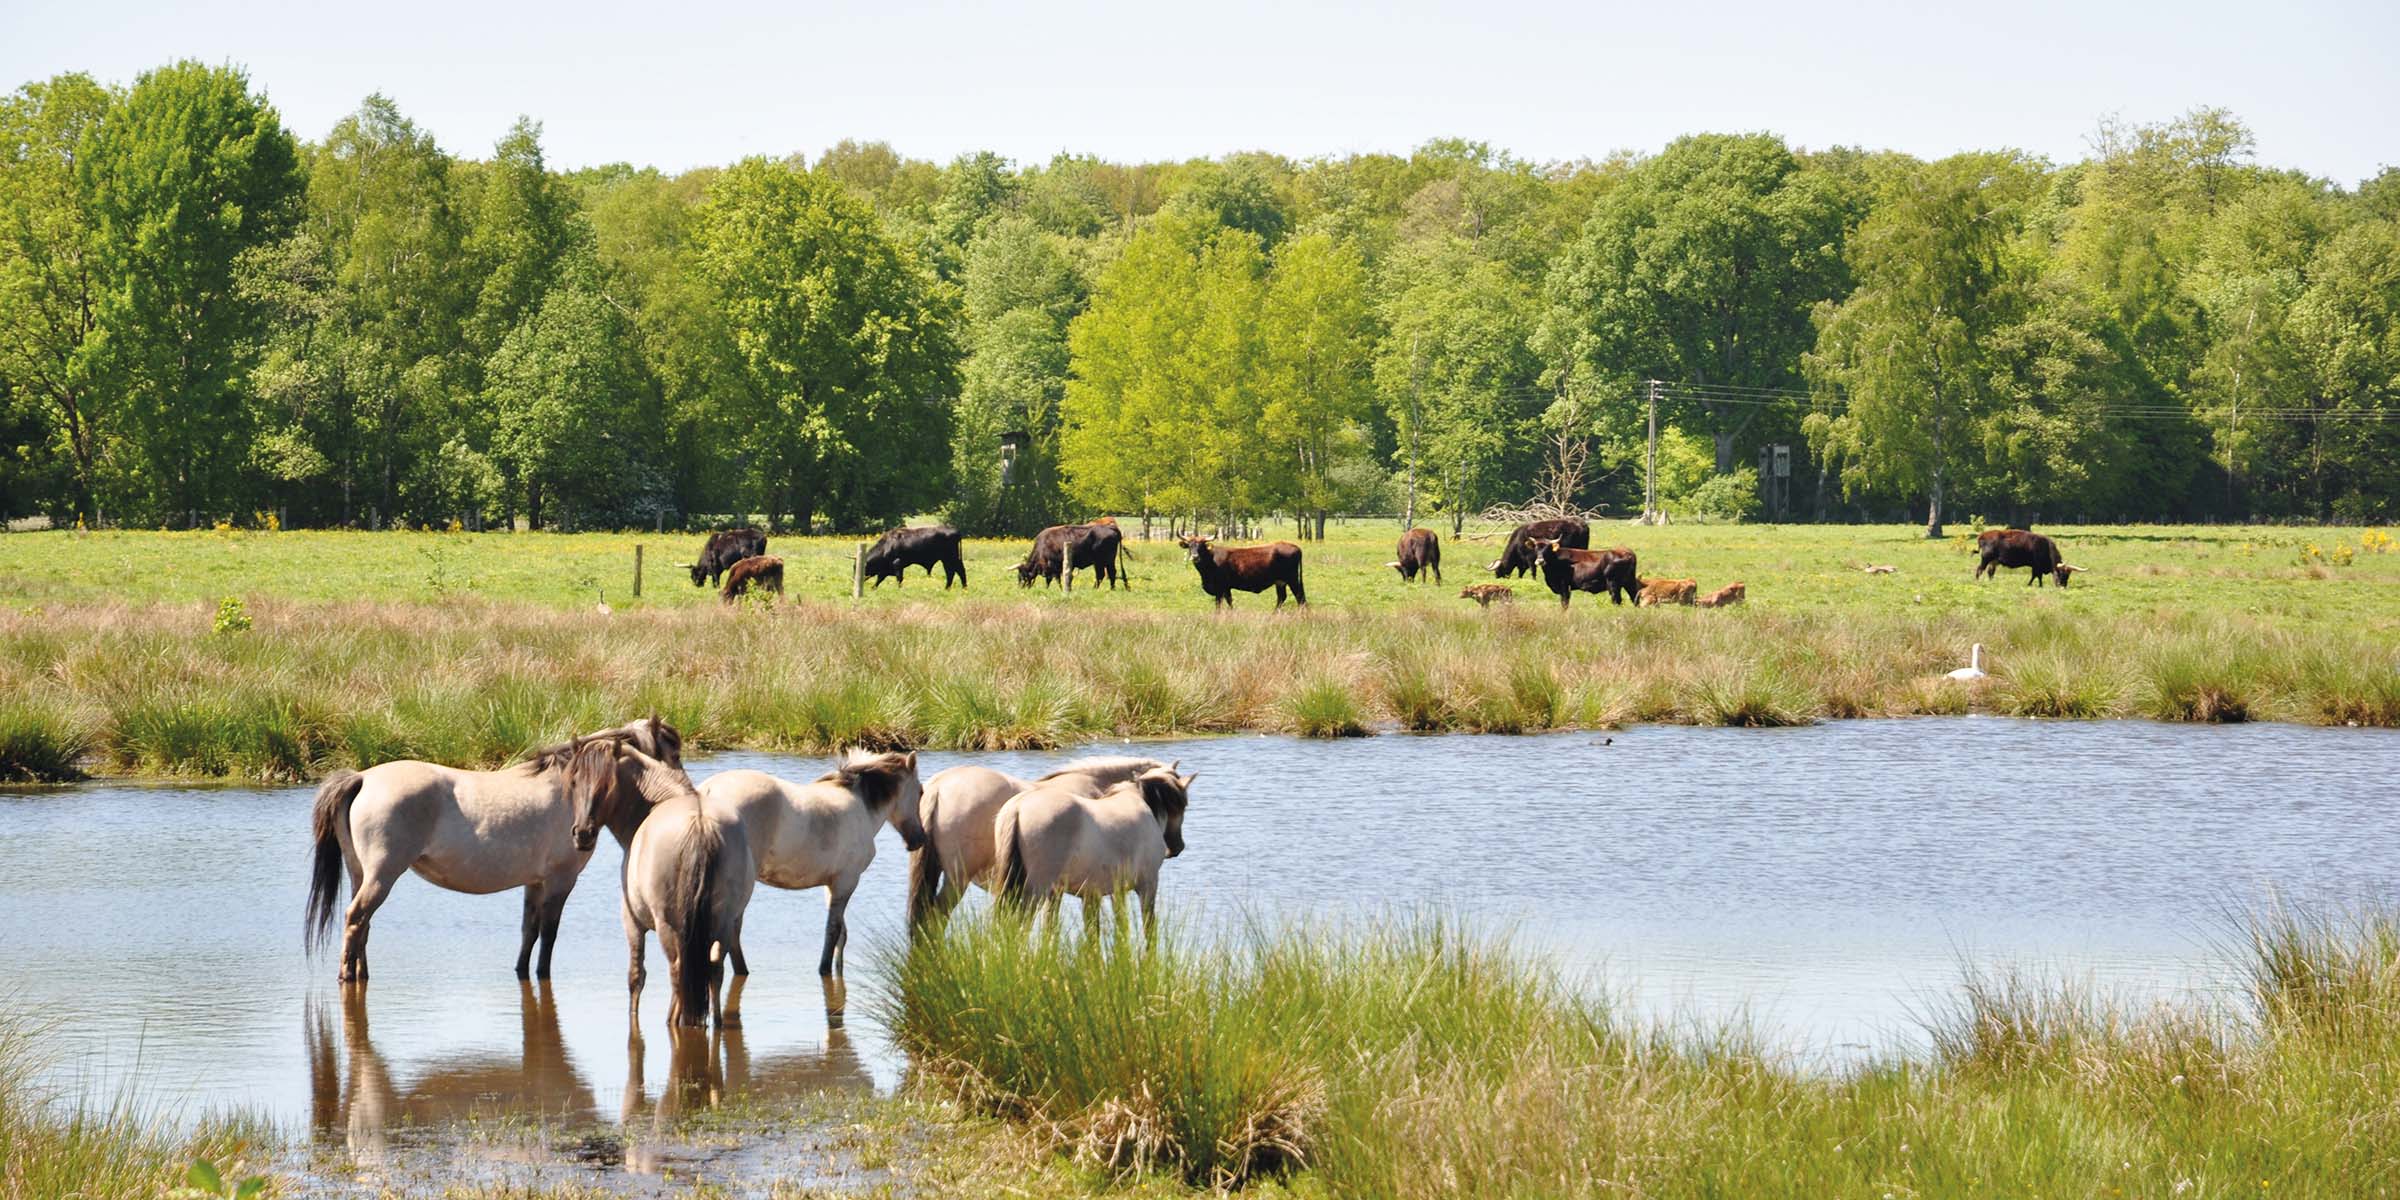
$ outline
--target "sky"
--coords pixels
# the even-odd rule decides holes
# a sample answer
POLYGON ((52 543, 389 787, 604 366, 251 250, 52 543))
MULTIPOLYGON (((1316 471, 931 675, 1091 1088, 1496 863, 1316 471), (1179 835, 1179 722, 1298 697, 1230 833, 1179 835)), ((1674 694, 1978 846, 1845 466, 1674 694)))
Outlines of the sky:
POLYGON ((370 92, 384 92, 453 154, 482 158, 520 113, 542 122, 548 161, 562 169, 619 161, 676 170, 757 155, 816 154, 843 138, 887 141, 905 155, 942 161, 978 149, 1033 163, 1065 150, 1129 162, 1265 150, 1298 157, 1407 149, 1436 137, 1475 138, 1535 162, 1654 151, 1682 133, 1772 131, 1798 146, 1849 145, 1935 157, 1967 149, 2015 148, 2065 163, 2085 156, 2103 118, 2158 123, 2200 105, 2229 108, 2255 132, 2258 161, 2352 184, 2400 161, 2400 20, 2395 0, 2303 0, 2285 5, 2048 0, 1796 4, 1789 0, 1625 4, 1551 0, 1529 4, 1093 3, 652 3, 423 0, 401 6, 187 0, 0 0, 0 87, 77 69, 116 83, 179 57, 243 66, 299 136, 318 139, 370 92))

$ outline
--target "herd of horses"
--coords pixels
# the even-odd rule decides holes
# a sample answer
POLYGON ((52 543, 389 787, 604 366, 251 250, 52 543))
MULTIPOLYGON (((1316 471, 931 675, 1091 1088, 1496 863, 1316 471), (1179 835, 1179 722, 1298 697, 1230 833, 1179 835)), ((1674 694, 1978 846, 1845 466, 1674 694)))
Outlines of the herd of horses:
POLYGON ((985 887, 1011 907, 1055 911, 1064 894, 1081 896, 1087 922, 1097 924, 1099 903, 1137 896, 1146 932, 1152 928, 1160 866, 1183 850, 1182 823, 1194 774, 1178 774, 1175 764, 1134 757, 1086 758, 1031 781, 975 766, 955 766, 920 782, 915 753, 848 751, 831 772, 804 784, 752 770, 727 770, 696 783, 685 773, 678 731, 653 715, 536 751, 514 765, 484 772, 402 760, 334 774, 320 785, 313 806, 313 866, 305 920, 310 948, 323 947, 340 916, 340 981, 364 984, 372 922, 401 875, 409 872, 454 891, 481 895, 523 889, 523 918, 517 976, 548 979, 563 908, 605 830, 622 846, 622 913, 629 954, 629 1013, 638 1026, 648 936, 657 935, 671 978, 668 1025, 739 1027, 738 985, 726 1003, 725 975, 748 976, 741 927, 757 884, 788 890, 826 888, 828 913, 817 971, 830 982, 844 972, 848 905, 886 824, 896 830, 912 857, 907 905, 911 929, 922 928, 956 904, 969 884, 985 887))
MULTIPOLYGON (((1566 609, 1575 593, 1607 594, 1613 604, 1723 606, 1746 602, 1746 584, 1737 581, 1703 595, 1696 579, 1642 579, 1634 550, 1620 546, 1593 551, 1588 521, 1572 517, 1529 521, 1514 527, 1490 569, 1498 580, 1536 574, 1566 609)), ((1205 535, 1176 538, 1214 607, 1232 607, 1232 592, 1275 592, 1277 609, 1289 598, 1306 606, 1302 548, 1288 541, 1248 547, 1223 547, 1205 535)), ((1077 571, 1091 569, 1094 587, 1132 586, 1120 563, 1132 557, 1116 520, 1106 517, 1043 529, 1016 570, 1021 588, 1037 579, 1072 590, 1077 571)), ((963 589, 967 579, 959 530, 944 524, 887 531, 861 555, 862 578, 879 587, 887 577, 899 585, 910 567, 943 568, 945 591, 955 582, 963 589)), ((722 598, 728 605, 753 588, 782 593, 782 559, 765 555, 765 534, 746 528, 712 533, 690 569, 694 585, 722 583, 722 598)), ((2029 568, 2029 585, 2054 577, 2062 588, 2079 568, 2065 563, 2052 539, 2016 527, 1980 533, 1976 578, 2004 569, 2029 568)), ((1441 583, 1441 538, 1431 529, 1412 528, 1401 534, 1391 566, 1407 584, 1426 576, 1441 583)), ((1515 596, 1506 585, 1478 584, 1464 588, 1460 595, 1483 606, 1515 596)))

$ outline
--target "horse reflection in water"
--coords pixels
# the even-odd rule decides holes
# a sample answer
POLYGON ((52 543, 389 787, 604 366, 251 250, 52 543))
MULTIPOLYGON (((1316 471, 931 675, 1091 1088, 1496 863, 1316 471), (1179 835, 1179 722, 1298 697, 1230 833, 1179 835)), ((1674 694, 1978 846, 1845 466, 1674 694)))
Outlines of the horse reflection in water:
MULTIPOLYGON (((875 1084, 838 1018, 830 1023, 821 1048, 752 1058, 741 1026, 722 1027, 713 1032, 697 1027, 669 1025, 669 1077, 653 1102, 645 1083, 646 1047, 638 1022, 629 1028, 627 1078, 621 1111, 626 1132, 625 1163, 629 1171, 653 1175, 682 1161, 674 1152, 676 1123, 684 1116, 713 1108, 732 1096, 794 1096, 835 1092, 872 1092, 875 1084), (648 1116, 647 1140, 636 1130, 643 1117, 648 1116)), ((835 977, 823 979, 829 1012, 841 1011, 843 983, 835 977)), ((735 977, 728 985, 727 1007, 736 1005, 747 977, 735 977)))
POLYGON ((312 1004, 304 1031, 311 1076, 313 1126, 323 1135, 342 1130, 352 1155, 364 1162, 381 1162, 389 1148, 389 1131, 400 1126, 431 1126, 502 1114, 529 1115, 571 1123, 597 1120, 596 1093, 572 1066, 561 1035, 556 1004, 548 983, 520 983, 522 1049, 516 1056, 484 1049, 432 1061, 421 1071, 395 1072, 371 1040, 364 989, 345 988, 341 998, 342 1046, 347 1052, 347 1071, 341 1070, 326 1005, 312 1004))

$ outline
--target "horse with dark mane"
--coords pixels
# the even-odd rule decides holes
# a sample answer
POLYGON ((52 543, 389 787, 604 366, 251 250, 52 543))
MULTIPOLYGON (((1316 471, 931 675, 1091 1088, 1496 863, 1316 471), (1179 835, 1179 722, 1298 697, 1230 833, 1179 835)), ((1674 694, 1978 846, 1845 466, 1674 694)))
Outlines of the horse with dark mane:
MULTIPOLYGON (((359 771, 337 771, 320 786, 313 807, 313 866, 304 926, 313 949, 330 935, 346 868, 352 898, 343 913, 341 981, 367 979, 366 948, 372 919, 401 875, 412 870, 439 886, 475 895, 524 888, 524 913, 516 975, 526 978, 534 945, 541 942, 537 977, 547 979, 564 905, 592 851, 574 834, 575 815, 565 789, 565 772, 580 749, 597 742, 622 742, 681 773, 681 735, 653 716, 533 752, 522 762, 493 771, 469 771, 413 760, 390 761, 359 771)), ((630 843, 640 815, 629 811, 609 828, 621 843, 630 843)))

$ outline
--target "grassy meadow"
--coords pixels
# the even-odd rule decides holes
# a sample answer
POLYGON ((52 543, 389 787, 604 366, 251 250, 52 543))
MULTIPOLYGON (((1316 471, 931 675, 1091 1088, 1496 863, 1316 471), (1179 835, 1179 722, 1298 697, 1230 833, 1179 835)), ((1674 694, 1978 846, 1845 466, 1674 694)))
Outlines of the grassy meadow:
POLYGON ((894 986, 882 1014, 929 1084, 971 1109, 1013 1120, 1074 1158, 1139 1177, 1164 1175, 1209 1188, 1288 1179, 1300 1190, 1347 1196, 1645 1196, 2345 1197, 2389 1194, 2400 1181, 2400 1090, 2388 1065, 2400 1056, 2400 931, 2389 915, 2339 921, 2269 912, 2228 938, 2245 983, 2220 1004, 2129 1008, 2088 987, 2020 975, 1975 975, 1928 1017, 1932 1057, 1822 1073, 1759 1051, 1740 1033, 1674 1034, 1631 1026, 1540 963, 1436 921, 1333 934, 1287 928, 1202 947, 1167 939, 1151 954, 1133 937, 1028 935, 1011 922, 969 921, 891 955, 894 986))
POLYGON ((1256 730, 1338 737, 1394 730, 1515 732, 1648 721, 1748 725, 1975 711, 2047 717, 2400 725, 2400 555, 2381 531, 2247 527, 2049 529, 2084 573, 2070 589, 2025 587, 2025 572, 1974 582, 1970 532, 1935 542, 1903 527, 1604 526, 1595 539, 1636 548, 1645 575, 1747 583, 1751 602, 1729 610, 1617 608, 1581 594, 1563 615, 1537 579, 1514 580, 1517 601, 1484 612, 1456 595, 1497 552, 1498 530, 1445 538, 1448 583, 1404 585, 1388 567, 1395 527, 1379 522, 1344 525, 1305 550, 1311 606, 1274 614, 1271 593, 1217 616, 1171 543, 1135 543, 1130 591, 1018 587, 1012 570, 1022 542, 970 542, 971 590, 943 592, 935 575, 848 596, 852 539, 775 539, 788 568, 783 602, 725 607, 674 567, 698 547, 694 536, 308 532, 55 532, 0 535, 0 779, 63 779, 86 773, 293 780, 397 756, 490 765, 544 741, 656 710, 705 746, 822 750, 849 743, 991 749, 1256 730), (1942 679, 1980 641, 1991 678, 1969 686, 1942 679), (635 545, 645 547, 644 594, 631 595, 635 545))

